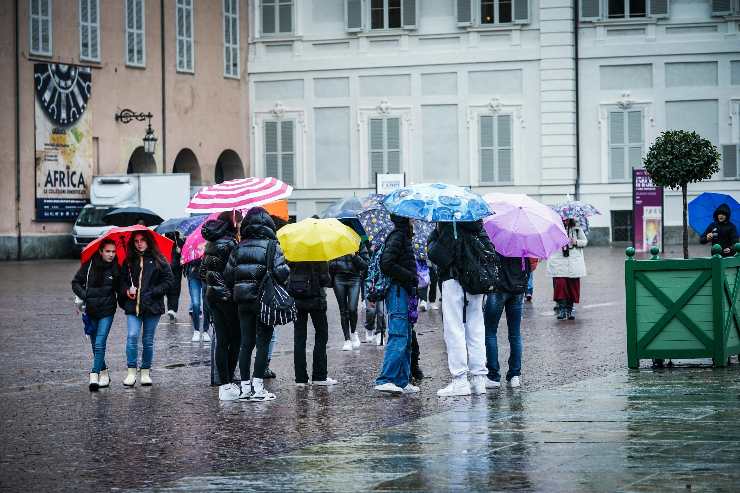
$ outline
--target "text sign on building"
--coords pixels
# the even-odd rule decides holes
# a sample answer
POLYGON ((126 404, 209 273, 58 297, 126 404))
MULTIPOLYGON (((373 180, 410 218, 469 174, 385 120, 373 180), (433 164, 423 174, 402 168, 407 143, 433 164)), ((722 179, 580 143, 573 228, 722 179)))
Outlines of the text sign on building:
POLYGON ((379 174, 376 175, 376 193, 384 195, 390 194, 396 190, 405 186, 405 173, 395 174, 379 174))
POLYGON ((655 245, 662 251, 663 247, 663 223, 664 199, 663 188, 655 185, 645 169, 634 168, 633 173, 633 242, 637 251, 648 251, 655 245))
POLYGON ((91 113, 86 109, 91 93, 91 71, 89 67, 62 64, 36 63, 34 68, 35 110, 35 138, 36 212, 35 217, 37 221, 74 222, 82 208, 88 201, 93 169, 93 150, 91 113))

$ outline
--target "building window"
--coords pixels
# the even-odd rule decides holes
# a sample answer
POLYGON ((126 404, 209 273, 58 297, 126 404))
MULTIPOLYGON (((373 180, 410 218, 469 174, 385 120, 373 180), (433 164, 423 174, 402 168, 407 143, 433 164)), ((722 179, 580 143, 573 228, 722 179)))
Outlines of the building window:
POLYGON ((224 76, 238 78, 240 70, 239 45, 239 0, 223 0, 223 6, 224 46, 224 76))
POLYGON ((500 24, 522 23, 528 23, 529 4, 529 0, 457 0, 456 9, 457 24, 461 27, 478 26, 488 26, 500 24))
POLYGON ((631 178, 631 168, 642 168, 643 140, 643 121, 642 110, 621 110, 615 109, 608 112, 609 144, 609 178, 613 181, 624 181, 631 178))
POLYGON ((80 58, 86 60, 99 61, 100 57, 99 46, 100 46, 99 17, 99 0, 79 0, 80 24, 80 58))
POLYGON ((128 65, 141 67, 145 66, 145 23, 144 0, 126 0, 125 6, 126 16, 125 42, 126 48, 126 64, 128 65))
POLYGON ((51 0, 30 0, 30 50, 31 54, 50 56, 52 55, 52 4, 51 0))
POLYGON ((512 23, 512 0, 481 0, 480 9, 480 23, 483 25, 491 24, 512 23))
POLYGON ((293 0, 262 0, 261 8, 262 10, 262 35, 278 35, 291 34, 293 31, 293 0))
POLYGON ((617 18, 638 18, 647 16, 647 4, 648 0, 608 0, 608 18, 612 19, 617 18))
POLYGON ((294 185, 295 171, 295 156, 294 133, 295 122, 291 120, 286 120, 282 121, 268 121, 264 122, 264 154, 265 172, 266 176, 277 178, 291 185, 294 185))
POLYGON ((400 118, 396 117, 391 117, 387 118, 371 118, 369 121, 369 150, 370 178, 371 184, 375 184, 376 178, 376 174, 393 173, 400 173, 401 159, 400 118))
POLYGON ((194 72, 194 60, 193 9, 193 0, 177 0, 176 9, 176 47, 177 70, 184 72, 194 72))
POLYGON ((396 29, 401 28, 402 23, 401 6, 401 0, 371 0, 370 7, 371 29, 396 29))
POLYGON ((633 242, 633 230, 632 226, 633 218, 633 211, 629 210, 612 210, 611 216, 612 242, 633 242))
POLYGON ((480 178, 481 183, 513 183, 513 170, 512 161, 513 149, 512 126, 512 115, 508 114, 492 116, 483 115, 479 117, 479 144, 480 178))
MULTIPOLYGON (((740 125, 735 125, 734 132, 736 132, 735 137, 737 144, 728 144, 722 145, 722 177, 729 179, 736 179, 740 178, 740 125)), ((735 105, 735 115, 740 115, 740 103, 735 105)))

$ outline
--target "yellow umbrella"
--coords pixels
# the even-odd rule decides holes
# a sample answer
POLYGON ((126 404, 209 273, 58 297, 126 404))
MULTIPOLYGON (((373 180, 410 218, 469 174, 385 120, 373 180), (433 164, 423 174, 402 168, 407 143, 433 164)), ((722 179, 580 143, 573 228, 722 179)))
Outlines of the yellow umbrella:
POLYGON ((291 262, 312 261, 328 261, 349 254, 357 252, 361 241, 360 236, 350 228, 336 219, 317 219, 309 218, 294 224, 289 224, 283 227, 276 233, 286 259, 291 262))

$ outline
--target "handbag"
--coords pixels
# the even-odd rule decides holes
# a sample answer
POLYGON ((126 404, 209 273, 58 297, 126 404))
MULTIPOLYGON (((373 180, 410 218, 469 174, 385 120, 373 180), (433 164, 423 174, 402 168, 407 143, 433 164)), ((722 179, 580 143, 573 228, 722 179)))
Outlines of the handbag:
POLYGON ((275 253, 277 241, 273 240, 268 244, 267 253, 267 271, 261 282, 259 291, 260 311, 260 321, 264 324, 269 326, 284 325, 294 321, 297 317, 297 312, 294 299, 290 295, 287 290, 274 279, 273 272, 273 261, 275 253))
MULTIPOLYGON (((81 314, 85 312, 86 307, 85 305, 85 301, 80 298, 76 295, 75 295, 73 300, 75 307, 81 314)), ((87 298, 87 294, 89 282, 89 277, 92 264, 92 260, 91 260, 88 267, 86 275, 85 291, 85 295, 87 298)))

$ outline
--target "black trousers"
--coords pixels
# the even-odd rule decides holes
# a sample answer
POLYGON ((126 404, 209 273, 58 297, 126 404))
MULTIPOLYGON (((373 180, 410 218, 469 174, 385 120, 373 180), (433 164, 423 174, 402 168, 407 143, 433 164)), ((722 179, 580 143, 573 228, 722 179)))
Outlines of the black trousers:
POLYGON ((182 278, 182 270, 179 266, 177 267, 172 267, 172 271, 174 279, 174 281, 170 289, 166 294, 167 300, 167 310, 171 310, 176 313, 178 311, 179 303, 179 299, 181 294, 182 278))
POLYGON ((237 307, 234 303, 222 302, 210 302, 209 305, 215 331, 215 355, 214 359, 219 386, 233 381, 236 367, 239 358, 241 342, 241 335, 240 322, 237 307))
POLYGON ((345 278, 338 275, 334 281, 334 291, 340 312, 341 324, 345 340, 350 340, 350 333, 355 333, 358 319, 358 305, 360 293, 361 280, 358 278, 345 278))
POLYGON ((308 378, 306 356, 307 328, 309 315, 310 316, 315 330, 315 339, 313 351, 312 376, 312 381, 322 381, 327 379, 327 360, 326 349, 328 338, 328 324, 326 310, 312 310, 310 311, 297 309, 297 318, 294 324, 295 333, 294 336, 294 356, 295 378, 296 383, 308 383, 308 378))
POLYGON ((385 333, 386 329, 386 320, 384 310, 384 301, 381 300, 373 303, 369 302, 366 305, 366 313, 365 328, 367 331, 371 331, 379 333, 385 333))
POLYGON ((254 368, 254 378, 263 378, 265 370, 267 366, 267 356, 269 344, 273 333, 274 327, 265 325, 259 321, 259 312, 240 306, 238 310, 239 321, 241 336, 241 344, 239 356, 239 365, 242 382, 250 379, 250 372, 252 353, 256 346, 256 354, 254 368))
POLYGON ((411 355, 411 362, 412 368, 417 367, 418 369, 420 354, 420 350, 415 329, 412 329, 411 355))

